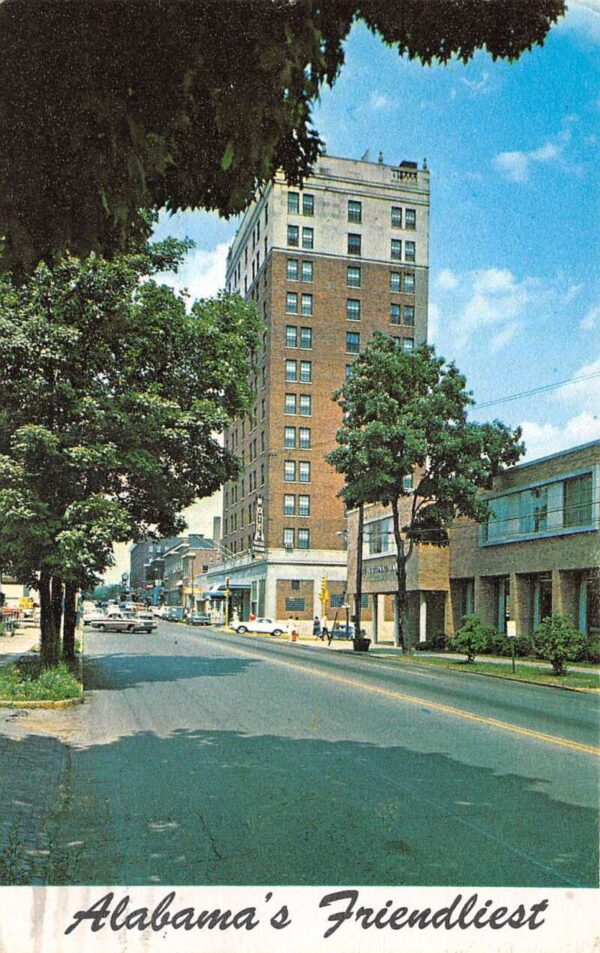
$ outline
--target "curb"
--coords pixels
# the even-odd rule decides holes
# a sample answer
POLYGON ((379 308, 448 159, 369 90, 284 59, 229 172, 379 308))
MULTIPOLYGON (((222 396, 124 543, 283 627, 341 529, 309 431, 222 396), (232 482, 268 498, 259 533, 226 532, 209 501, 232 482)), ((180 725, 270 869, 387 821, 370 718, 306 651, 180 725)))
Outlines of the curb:
MULTIPOLYGON (((431 663, 424 660, 419 660, 416 664, 438 670, 473 676, 520 683, 538 687, 556 689, 560 690, 594 695, 600 693, 600 688, 592 688, 568 686, 546 682, 535 681, 524 678, 517 678, 510 675, 506 675, 469 671, 462 671, 457 668, 448 668, 431 663)), ((389 658, 373 654, 368 657, 379 661, 390 662, 389 658)))
POLYGON ((84 695, 82 691, 81 696, 62 700, 18 700, 0 699, 0 708, 39 709, 55 709, 59 710, 73 707, 84 702, 84 695))

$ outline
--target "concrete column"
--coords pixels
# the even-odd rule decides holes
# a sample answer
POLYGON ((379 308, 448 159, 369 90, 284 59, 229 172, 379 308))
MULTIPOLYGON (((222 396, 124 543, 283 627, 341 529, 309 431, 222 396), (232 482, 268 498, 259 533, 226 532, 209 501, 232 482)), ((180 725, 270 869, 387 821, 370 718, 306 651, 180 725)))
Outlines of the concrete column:
POLYGON ((498 619, 498 608, 497 604, 495 586, 493 578, 478 576, 475 577, 474 592, 474 613, 485 623, 497 627, 498 619))
POLYGON ((419 641, 424 643, 427 639, 427 596, 426 592, 420 591, 419 594, 419 641))
POLYGON ((533 630, 531 585, 528 577, 521 574, 511 573, 510 578, 511 610, 511 617, 516 623, 516 633, 518 637, 530 634, 533 630))
POLYGON ((557 570, 553 570, 552 575, 552 612, 570 616, 574 624, 577 624, 578 614, 578 574, 574 572, 557 570))

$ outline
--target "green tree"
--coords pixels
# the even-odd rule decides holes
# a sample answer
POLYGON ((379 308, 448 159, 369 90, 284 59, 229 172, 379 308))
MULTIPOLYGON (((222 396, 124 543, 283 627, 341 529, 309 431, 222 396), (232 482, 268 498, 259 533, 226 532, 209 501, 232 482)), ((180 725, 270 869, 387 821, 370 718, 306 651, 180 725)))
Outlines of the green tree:
POLYGON ((43 664, 56 664, 60 647, 57 629, 63 592, 69 624, 65 632, 65 653, 72 654, 74 596, 77 589, 89 589, 111 563, 113 543, 147 535, 154 530, 163 535, 174 534, 185 526, 179 514, 196 499, 207 496, 238 473, 239 465, 231 451, 219 445, 218 436, 232 417, 246 413, 251 405, 249 375, 259 329, 254 306, 228 294, 187 306, 186 298, 151 277, 178 264, 188 246, 171 240, 108 260, 92 255, 84 260, 66 256, 52 268, 41 263, 26 282, 17 285, 6 275, 0 283, 0 564, 23 581, 36 586, 40 593, 43 664))
POLYGON ((516 463, 523 451, 520 428, 512 432, 500 422, 480 424, 467 420, 467 409, 473 402, 463 375, 454 366, 435 356, 435 348, 424 345, 411 352, 404 351, 401 340, 376 331, 363 354, 353 363, 352 374, 333 396, 343 411, 344 421, 336 436, 338 445, 326 458, 346 478, 342 496, 349 505, 378 501, 391 507, 396 554, 396 643, 410 651, 405 622, 407 609, 406 568, 416 544, 448 545, 448 527, 459 514, 483 521, 490 510, 481 493, 504 466, 516 463), (401 526, 399 501, 410 496, 409 519, 401 526))
POLYGON ((493 58, 515 59, 535 44, 542 44, 551 26, 565 11, 564 0, 406 0, 243 0, 147 0, 35 0, 4 0, 0 5, 0 181, 0 236, 4 236, 4 258, 10 268, 29 268, 68 249, 82 258, 94 250, 109 254, 140 230, 139 208, 205 207, 229 215, 242 211, 256 189, 281 168, 292 183, 304 177, 323 146, 311 122, 311 108, 324 84, 333 85, 344 63, 344 43, 354 22, 361 21, 401 55, 428 64, 456 58, 466 63, 478 49, 486 49, 493 58))
POLYGON ((550 662, 556 675, 562 675, 566 673, 565 662, 577 660, 581 655, 585 646, 585 636, 574 626, 570 616, 555 614, 542 620, 535 630, 534 637, 535 648, 538 655, 550 662))

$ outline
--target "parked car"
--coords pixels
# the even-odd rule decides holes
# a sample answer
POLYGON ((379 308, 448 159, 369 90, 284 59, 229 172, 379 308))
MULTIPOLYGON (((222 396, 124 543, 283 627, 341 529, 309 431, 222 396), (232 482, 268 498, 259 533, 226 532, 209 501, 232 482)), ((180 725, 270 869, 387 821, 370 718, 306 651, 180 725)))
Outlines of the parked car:
POLYGON ((137 632, 152 632, 157 624, 152 620, 140 620, 132 616, 111 613, 98 618, 86 621, 84 619, 84 624, 99 631, 120 632, 118 631, 137 632))
POLYGON ((347 639, 349 640, 354 638, 354 627, 353 623, 348 623, 348 626, 345 621, 340 621, 333 626, 331 632, 331 637, 335 639, 347 639))
POLYGON ((274 636, 278 636, 289 631, 287 625, 279 623, 274 620, 266 618, 259 618, 254 620, 237 623, 234 627, 235 631, 239 634, 243 634, 247 632, 268 634, 274 636))
POLYGON ((211 616, 206 613, 194 612, 189 614, 185 621, 191 625, 210 625, 212 622, 211 616))
POLYGON ((179 606, 171 606, 166 608, 166 612, 164 616, 165 620, 173 622, 178 621, 182 621, 183 617, 183 607, 179 606))

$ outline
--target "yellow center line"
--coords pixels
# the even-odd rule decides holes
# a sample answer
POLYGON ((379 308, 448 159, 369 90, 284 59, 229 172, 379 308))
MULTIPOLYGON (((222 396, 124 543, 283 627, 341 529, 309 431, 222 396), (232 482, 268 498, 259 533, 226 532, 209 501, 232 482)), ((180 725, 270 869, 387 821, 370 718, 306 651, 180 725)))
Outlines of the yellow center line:
POLYGON ((409 704, 426 707, 432 710, 527 737, 554 745, 600 757, 600 748, 576 742, 557 736, 527 728, 489 717, 475 714, 467 711, 396 690, 384 688, 321 670, 309 669, 297 663, 241 649, 236 646, 226 646, 220 640, 218 644, 232 651, 263 660, 301 672, 306 675, 312 675, 409 704))

